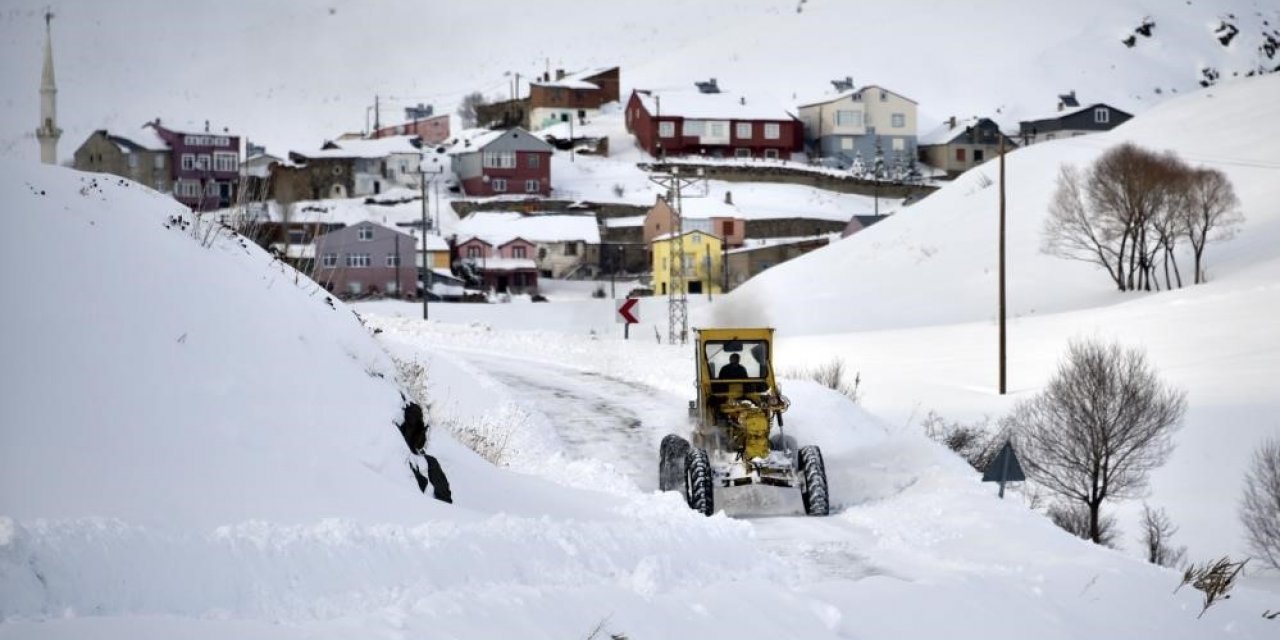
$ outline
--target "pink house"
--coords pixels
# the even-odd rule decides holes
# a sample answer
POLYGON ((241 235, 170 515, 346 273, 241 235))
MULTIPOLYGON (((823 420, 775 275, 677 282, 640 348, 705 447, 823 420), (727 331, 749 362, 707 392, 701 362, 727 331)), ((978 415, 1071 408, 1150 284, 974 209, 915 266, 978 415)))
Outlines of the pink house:
POLYGON ((536 293, 538 272, 535 260, 536 245, 530 241, 517 237, 495 247, 479 237, 471 237, 457 244, 457 255, 464 271, 469 270, 478 276, 486 289, 502 293, 536 293))

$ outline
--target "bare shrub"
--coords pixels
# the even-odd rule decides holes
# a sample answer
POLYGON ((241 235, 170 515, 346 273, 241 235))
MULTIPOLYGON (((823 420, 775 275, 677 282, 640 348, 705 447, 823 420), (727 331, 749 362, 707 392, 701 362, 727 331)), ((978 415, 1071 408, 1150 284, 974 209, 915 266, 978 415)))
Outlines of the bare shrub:
POLYGON ((934 411, 930 411, 922 421, 922 426, 927 437, 945 446, 956 453, 978 471, 985 471, 998 454, 1008 436, 1007 430, 993 426, 989 417, 977 423, 967 424, 956 421, 948 421, 934 411))
POLYGON ((1143 504, 1143 511, 1141 540, 1147 551, 1147 558, 1149 562, 1166 567, 1176 567, 1182 564, 1186 555, 1186 546, 1172 547, 1171 539, 1178 529, 1163 509, 1152 509, 1149 505, 1143 504))
POLYGON ((530 414, 519 406, 508 403, 477 418, 466 420, 449 419, 439 422, 461 443, 494 465, 504 466, 510 462, 511 454, 510 445, 515 428, 530 421, 530 414))
POLYGON ((1273 568, 1280 569, 1280 439, 1273 438, 1266 441, 1255 450, 1250 468, 1245 477, 1245 489, 1240 508, 1240 517, 1245 530, 1250 552, 1273 568))
POLYGON ((478 109, 487 104, 487 100, 482 93, 475 91, 464 96, 460 102, 457 112, 464 128, 475 127, 478 123, 478 109))
POLYGON ((1233 562, 1226 556, 1214 562, 1207 562, 1203 565, 1190 565, 1184 572, 1181 582, 1174 592, 1176 593, 1182 586, 1189 584, 1204 594, 1204 602, 1201 613, 1196 617, 1201 618, 1208 608, 1220 600, 1230 598, 1230 591, 1247 561, 1233 562))
POLYGON ((848 370, 844 361, 839 358, 833 358, 827 363, 804 369, 793 373, 789 377, 807 379, 840 393, 846 396, 856 403, 860 401, 860 372, 855 372, 851 381, 848 377, 848 370))
POLYGON ((1212 169, 1199 169, 1190 172, 1185 182, 1178 221, 1192 247, 1195 260, 1195 283, 1205 282, 1203 254, 1207 242, 1230 239, 1245 219, 1238 208, 1240 203, 1232 185, 1223 172, 1212 169))
POLYGON ((1065 361, 1059 365, 1057 373, 1040 394, 1019 404, 1005 420, 1022 455, 1023 467, 1033 480, 1059 496, 1087 506, 1090 520, 1090 539, 1101 543, 1100 511, 1103 501, 1140 496, 1145 488, 1150 470, 1164 463, 1173 449, 1172 434, 1180 423, 1186 408, 1185 393, 1160 382, 1142 351, 1088 340, 1070 342, 1065 361))
POLYGON ((1059 501, 1050 505, 1046 514, 1054 524, 1073 535, 1110 548, 1118 548, 1120 532, 1115 516, 1110 515, 1103 516, 1094 523, 1090 511, 1087 506, 1075 501, 1059 501))

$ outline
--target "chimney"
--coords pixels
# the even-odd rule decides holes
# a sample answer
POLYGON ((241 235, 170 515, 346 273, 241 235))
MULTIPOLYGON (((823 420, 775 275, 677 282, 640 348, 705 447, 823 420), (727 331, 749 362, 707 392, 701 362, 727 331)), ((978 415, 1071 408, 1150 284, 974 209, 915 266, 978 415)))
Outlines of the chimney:
POLYGON ((210 131, 210 124, 209 120, 205 120, 204 126, 204 130, 206 133, 210 131))
POLYGON ((745 96, 740 96, 740 105, 745 105, 746 103, 745 96))
POLYGON ((726 190, 725 194, 724 203, 728 205, 733 205, 732 194, 731 196, 731 191, 726 190))
POLYGON ((956 118, 954 115, 949 118, 949 129, 954 129, 956 126, 956 118))
POLYGON ((564 78, 566 72, 562 69, 556 69, 556 80, 558 81, 564 78))

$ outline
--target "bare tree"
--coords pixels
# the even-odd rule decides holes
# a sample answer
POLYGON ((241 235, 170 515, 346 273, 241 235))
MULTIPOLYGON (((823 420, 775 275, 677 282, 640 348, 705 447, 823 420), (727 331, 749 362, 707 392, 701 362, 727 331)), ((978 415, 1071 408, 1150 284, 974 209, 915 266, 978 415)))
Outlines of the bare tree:
POLYGON ((1164 463, 1173 448, 1172 436, 1186 409, 1185 393, 1161 383, 1141 351, 1093 341, 1071 341, 1065 361, 1059 365, 1057 373, 1040 394, 1018 404, 1006 420, 1023 455, 1024 467, 1033 480, 1064 498, 1082 503, 1089 511, 1088 539, 1101 542, 1100 511, 1104 500, 1136 497, 1145 489, 1150 470, 1164 463))
POLYGON ((1245 529, 1250 551, 1260 559, 1276 569, 1280 569, 1280 439, 1273 438, 1266 441, 1255 451, 1250 468, 1245 478, 1245 490, 1240 509, 1240 517, 1245 529))
MULTIPOLYGON (((1046 513, 1052 522, 1069 533, 1083 539, 1090 540, 1092 535, 1091 531, 1093 527, 1089 509, 1078 502, 1068 501, 1051 503, 1046 513)), ((1111 548, 1118 548, 1118 543, 1120 532, 1114 516, 1107 515, 1100 518, 1097 524, 1097 539, 1092 541, 1098 544, 1111 548)))
POLYGON ((1071 166, 1063 166, 1044 228, 1042 250, 1053 255, 1097 264, 1105 268, 1119 290, 1149 290, 1160 285, 1156 277, 1157 257, 1163 254, 1166 288, 1173 285, 1168 271, 1171 260, 1176 271, 1174 250, 1182 225, 1175 222, 1174 212, 1188 202, 1182 185, 1192 170, 1172 153, 1158 154, 1126 142, 1106 152, 1083 173, 1071 166))
POLYGON ((1175 567, 1183 563, 1186 556, 1186 546, 1174 547, 1171 543, 1171 538, 1178 530, 1163 508, 1155 509, 1144 503, 1143 507, 1142 528, 1142 542, 1147 551, 1148 561, 1164 567, 1175 567))
POLYGON ((1179 218, 1183 232, 1192 246, 1195 262, 1194 283, 1204 283, 1203 255, 1207 242, 1230 239, 1245 219, 1239 209, 1239 202, 1231 183, 1220 170, 1202 168, 1189 171, 1182 194, 1182 206, 1179 218))
POLYGON ((479 120, 478 109, 488 103, 482 93, 477 91, 468 94, 463 97, 457 110, 457 114, 460 118, 464 128, 468 128, 476 126, 479 120))

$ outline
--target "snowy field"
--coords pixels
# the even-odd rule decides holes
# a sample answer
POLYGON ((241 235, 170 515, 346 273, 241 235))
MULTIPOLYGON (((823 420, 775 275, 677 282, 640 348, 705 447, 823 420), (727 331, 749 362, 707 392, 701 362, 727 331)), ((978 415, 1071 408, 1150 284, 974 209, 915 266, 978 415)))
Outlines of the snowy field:
POLYGON ((594 299, 581 283, 554 283, 550 303, 436 304, 424 324, 417 305, 384 301, 346 307, 238 237, 203 232, 173 200, 124 180, 26 164, 3 164, 0 197, 12 213, 0 267, 25 277, 3 319, 0 400, 0 638, 444 638, 721 637, 746 634, 801 638, 1032 637, 1275 638, 1276 593, 1245 585, 1201 616, 1199 592, 1176 588, 1180 575, 1139 558, 1130 503, 1122 519, 1124 550, 1105 550, 1069 536, 1014 498, 1001 501, 962 460, 920 435, 919 420, 930 409, 955 420, 999 415, 1044 384, 1069 337, 1109 336, 1146 349, 1163 376, 1188 390, 1191 408, 1173 459, 1155 476, 1150 502, 1168 509, 1196 561, 1243 550, 1234 512, 1244 460, 1262 436, 1277 433, 1280 334, 1275 328, 1280 155, 1255 141, 1279 139, 1280 77, 1226 86, 1170 103, 1106 137, 1039 146, 1010 155, 1011 229, 1019 271, 1012 288, 1011 397, 995 395, 989 235, 994 227, 994 189, 978 187, 974 174, 871 229, 773 270, 725 298, 691 300, 693 326, 762 321, 778 327, 781 372, 842 357, 863 376, 863 403, 787 375, 788 429, 801 441, 823 447, 834 498, 830 518, 804 518, 791 492, 719 492, 720 514, 694 515, 676 494, 654 492, 658 441, 683 427, 692 390, 690 349, 666 344, 664 300, 645 299, 630 341, 622 341, 610 299, 594 299), (1174 292, 1118 296, 1100 273, 1035 253, 1035 238, 1058 161, 1088 162, 1109 143, 1129 138, 1225 169, 1236 183, 1248 221, 1237 239, 1209 250, 1211 283, 1174 292), (418 492, 397 423, 405 391, 421 386, 434 426, 428 448, 449 473, 455 503, 448 506, 418 492), (1204 120, 1208 111, 1227 117, 1212 135, 1179 124, 1204 120), (398 361, 424 365, 425 379, 407 377, 398 361), (490 460, 462 445, 479 437, 490 460), (31 269, 55 255, 58 268, 31 269))

